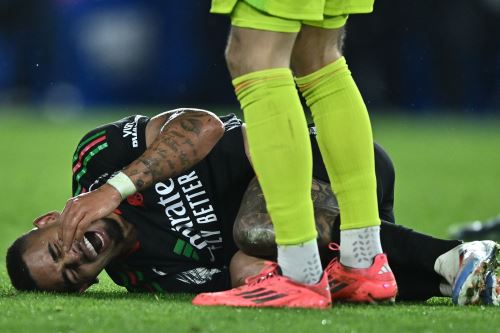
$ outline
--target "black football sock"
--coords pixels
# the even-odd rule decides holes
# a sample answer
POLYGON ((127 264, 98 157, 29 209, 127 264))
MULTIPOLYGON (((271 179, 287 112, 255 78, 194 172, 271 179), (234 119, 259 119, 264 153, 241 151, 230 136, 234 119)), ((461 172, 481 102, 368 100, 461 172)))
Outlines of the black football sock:
POLYGON ((396 279, 398 287, 397 301, 424 301, 434 297, 438 297, 442 296, 439 288, 442 278, 437 274, 431 274, 426 271, 420 271, 413 269, 408 270, 408 269, 395 264, 391 264, 391 269, 392 269, 396 279))
POLYGON ((434 273, 434 264, 437 258, 444 253, 461 244, 459 240, 447 240, 435 238, 415 231, 405 227, 386 222, 382 222, 381 231, 381 237, 383 249, 388 255, 389 264, 393 263, 405 267, 410 270, 415 267, 434 273))

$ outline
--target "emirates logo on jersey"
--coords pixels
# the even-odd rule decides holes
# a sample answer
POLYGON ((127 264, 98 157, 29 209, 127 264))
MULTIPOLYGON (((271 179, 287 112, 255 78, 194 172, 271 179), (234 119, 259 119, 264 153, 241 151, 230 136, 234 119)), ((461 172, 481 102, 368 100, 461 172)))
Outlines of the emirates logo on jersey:
POLYGON ((143 207, 143 205, 144 199, 142 194, 138 192, 136 193, 131 195, 127 197, 127 201, 130 205, 135 206, 139 206, 143 207))
POLYGON ((173 179, 171 178, 164 182, 159 182, 155 184, 155 189, 158 196, 158 204, 164 207, 164 212, 168 219, 172 230, 180 234, 187 239, 191 245, 198 250, 206 250, 209 254, 211 262, 215 262, 216 258, 215 253, 222 250, 222 237, 221 232, 218 228, 218 220, 213 207, 201 181, 195 171, 192 171, 173 179))

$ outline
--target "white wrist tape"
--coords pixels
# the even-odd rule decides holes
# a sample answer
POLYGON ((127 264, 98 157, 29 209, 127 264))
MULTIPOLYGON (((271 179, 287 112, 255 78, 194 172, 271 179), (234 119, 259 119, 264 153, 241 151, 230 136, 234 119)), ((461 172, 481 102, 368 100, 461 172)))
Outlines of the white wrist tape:
POLYGON ((122 198, 123 199, 135 193, 136 193, 137 190, 134 184, 128 176, 124 173, 120 171, 120 172, 115 173, 106 183, 114 187, 120 194, 122 198))

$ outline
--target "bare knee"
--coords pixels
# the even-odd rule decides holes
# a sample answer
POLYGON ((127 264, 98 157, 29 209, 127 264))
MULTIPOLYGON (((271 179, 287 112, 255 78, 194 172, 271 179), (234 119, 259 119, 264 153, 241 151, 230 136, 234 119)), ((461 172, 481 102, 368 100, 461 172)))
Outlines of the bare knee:
POLYGON ((268 214, 257 213, 244 216, 239 216, 233 228, 233 237, 236 244, 240 250, 249 255, 269 258, 276 255, 276 247, 274 230, 268 214))
POLYGON ((273 68, 290 67, 290 58, 295 39, 297 34, 293 33, 284 33, 233 27, 232 27, 225 54, 227 65, 231 75, 233 78, 256 71, 273 68))
POLYGON ((312 73, 337 60, 342 57, 343 51, 343 42, 345 35, 345 31, 344 27, 337 29, 325 29, 304 25, 298 36, 292 53, 291 62, 291 67, 297 77, 304 76, 312 73))
POLYGON ((258 274, 262 269, 266 260, 246 255, 242 251, 238 251, 231 260, 230 265, 230 271, 231 283, 233 288, 240 286, 244 284, 246 278, 258 274))

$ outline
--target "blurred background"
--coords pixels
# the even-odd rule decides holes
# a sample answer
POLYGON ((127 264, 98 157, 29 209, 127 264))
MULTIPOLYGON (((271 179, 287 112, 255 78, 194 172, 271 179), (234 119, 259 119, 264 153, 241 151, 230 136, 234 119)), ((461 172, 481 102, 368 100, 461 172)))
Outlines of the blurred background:
MULTIPOLYGON (((177 107, 184 106, 238 108, 224 62, 223 53, 229 25, 228 18, 209 14, 210 0, 169 1, 161 0, 0 0, 0 112, 10 110, 15 106, 26 106, 30 109, 80 113, 104 107, 145 106, 177 107)), ((416 1, 376 1, 374 14, 352 16, 349 21, 346 54, 352 70, 369 107, 375 113, 387 110, 403 110, 409 113, 435 113, 444 111, 480 115, 500 112, 500 0, 471 0, 440 1, 420 0, 416 1)))
MULTIPOLYGON (((45 212, 62 209, 71 192, 71 158, 78 142, 85 133, 101 124, 133 114, 154 115, 169 108, 192 106, 223 113, 239 111, 239 107, 233 93, 223 56, 229 25, 229 18, 208 14, 210 0, 0 0, 0 259, 0 303, 4 294, 12 292, 3 264, 5 250, 12 241, 30 228, 33 219, 45 212)), ((499 214, 500 171, 500 0, 430 0, 394 1, 376 0, 374 14, 353 16, 349 19, 346 46, 348 62, 371 113, 375 139, 389 152, 397 169, 395 214, 399 223, 439 237, 449 237, 448 227, 479 219, 484 220, 499 214)), ((19 318, 32 318, 34 312, 25 307, 19 318)))

